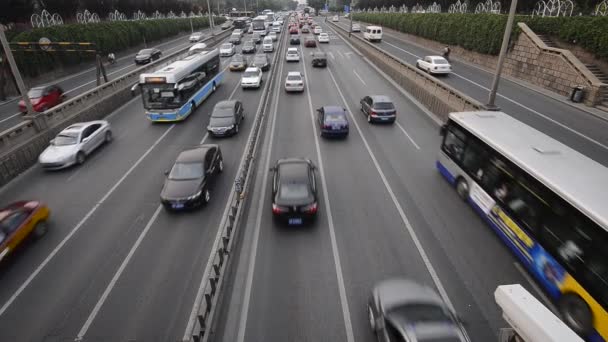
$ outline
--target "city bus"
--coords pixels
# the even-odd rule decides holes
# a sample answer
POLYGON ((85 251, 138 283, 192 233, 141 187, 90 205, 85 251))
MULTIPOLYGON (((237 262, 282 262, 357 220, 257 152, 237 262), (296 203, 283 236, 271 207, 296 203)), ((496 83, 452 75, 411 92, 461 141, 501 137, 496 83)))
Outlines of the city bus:
POLYGON ((235 29, 238 29, 245 30, 247 26, 247 22, 248 18, 246 17, 238 17, 240 18, 235 18, 233 21, 233 25, 235 29))
POLYGON ((155 122, 166 122, 183 120, 187 117, 213 92, 220 86, 224 76, 220 68, 219 49, 204 50, 197 54, 192 54, 165 67, 153 73, 141 74, 139 83, 144 107, 148 119, 155 122))
POLYGON ((268 32, 268 26, 266 23, 266 17, 264 16, 258 16, 253 19, 252 24, 253 33, 258 33, 262 36, 265 36, 268 32))
POLYGON ((586 340, 595 342, 608 340, 608 168, 504 113, 479 111, 451 113, 447 122, 441 129, 442 143, 436 166, 438 170, 456 190, 457 194, 469 203, 481 217, 485 220, 555 302, 564 322, 586 340))

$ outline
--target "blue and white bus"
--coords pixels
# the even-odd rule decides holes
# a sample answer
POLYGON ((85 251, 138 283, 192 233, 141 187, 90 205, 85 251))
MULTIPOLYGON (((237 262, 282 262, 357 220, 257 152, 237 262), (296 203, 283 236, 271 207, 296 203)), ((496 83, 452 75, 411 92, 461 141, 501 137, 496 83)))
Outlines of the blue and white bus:
POLYGON ((224 77, 223 72, 220 68, 219 49, 203 50, 197 54, 192 54, 165 67, 153 73, 141 74, 139 83, 142 94, 143 105, 148 119, 155 122, 167 122, 184 120, 213 92, 219 87, 224 77))
POLYGON ((252 20, 252 29, 253 33, 258 33, 262 36, 265 36, 268 32, 268 25, 266 22, 266 17, 264 16, 258 16, 252 20))

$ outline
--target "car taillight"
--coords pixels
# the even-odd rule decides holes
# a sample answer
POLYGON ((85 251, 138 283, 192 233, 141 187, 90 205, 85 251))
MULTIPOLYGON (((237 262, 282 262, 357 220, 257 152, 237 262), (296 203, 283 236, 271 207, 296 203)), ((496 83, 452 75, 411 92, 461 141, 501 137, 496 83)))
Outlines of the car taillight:
POLYGON ((313 214, 317 212, 317 203, 315 202, 302 208, 302 211, 306 213, 313 214))
POLYGON ((330 125, 326 124, 324 124, 323 127, 325 129, 329 129, 332 127, 330 125))
POLYGON ((370 116, 374 117, 372 116, 377 116, 377 112, 376 112, 372 110, 370 113, 370 116))
POLYGON ((272 206, 272 210, 273 214, 279 214, 283 213, 288 212, 288 208, 280 206, 277 205, 273 203, 272 206))

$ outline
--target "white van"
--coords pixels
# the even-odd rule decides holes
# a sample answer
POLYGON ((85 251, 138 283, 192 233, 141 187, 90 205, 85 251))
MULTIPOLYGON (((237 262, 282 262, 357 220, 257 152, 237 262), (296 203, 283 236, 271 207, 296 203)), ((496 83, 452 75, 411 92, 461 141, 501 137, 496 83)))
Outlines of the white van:
POLYGON ((364 38, 369 41, 381 41, 382 39, 382 28, 378 26, 367 26, 365 31, 364 34, 364 38))
POLYGON ((263 52, 273 52, 274 48, 273 43, 273 39, 270 37, 268 36, 263 39, 263 52))

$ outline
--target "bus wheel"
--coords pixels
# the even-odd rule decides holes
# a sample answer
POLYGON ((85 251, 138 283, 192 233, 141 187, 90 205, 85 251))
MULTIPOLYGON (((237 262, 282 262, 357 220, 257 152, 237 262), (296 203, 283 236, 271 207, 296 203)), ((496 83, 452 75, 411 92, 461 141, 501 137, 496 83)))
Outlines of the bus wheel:
POLYGON ((589 307, 583 299, 576 295, 572 294, 565 294, 560 300, 558 305, 559 307, 559 311, 565 323, 574 331, 581 336, 588 336, 593 330, 593 319, 591 311, 589 307))
POLYGON ((467 181, 463 178, 461 177, 457 179, 456 188, 457 193, 461 198, 461 199, 466 201, 469 194, 469 187, 467 181))

